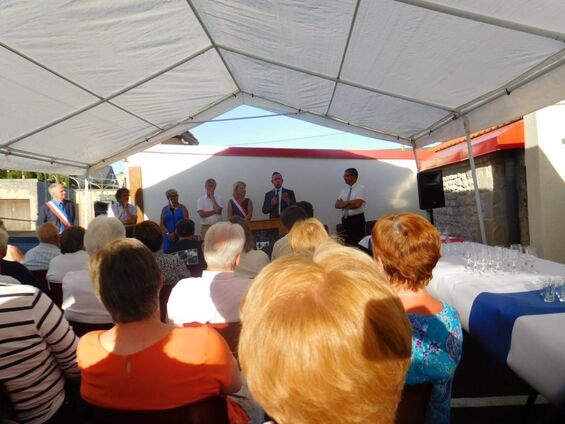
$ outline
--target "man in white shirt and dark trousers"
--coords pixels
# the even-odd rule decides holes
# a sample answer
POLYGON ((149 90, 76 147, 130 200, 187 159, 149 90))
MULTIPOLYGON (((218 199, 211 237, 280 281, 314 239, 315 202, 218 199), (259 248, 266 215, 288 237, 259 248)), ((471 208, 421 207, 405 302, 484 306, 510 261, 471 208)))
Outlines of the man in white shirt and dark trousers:
POLYGON ((347 186, 340 191, 338 198, 335 203, 335 208, 342 209, 342 231, 345 243, 349 245, 356 245, 365 235, 365 223, 364 208, 366 196, 365 187, 357 182, 358 176, 358 171, 354 168, 347 168, 344 173, 344 179, 347 186))
POLYGON ((210 178, 205 181, 206 194, 197 200, 197 212, 201 219, 201 236, 203 240, 207 230, 214 224, 222 220, 222 212, 224 205, 224 200, 221 195, 215 194, 216 182, 214 179, 210 178))

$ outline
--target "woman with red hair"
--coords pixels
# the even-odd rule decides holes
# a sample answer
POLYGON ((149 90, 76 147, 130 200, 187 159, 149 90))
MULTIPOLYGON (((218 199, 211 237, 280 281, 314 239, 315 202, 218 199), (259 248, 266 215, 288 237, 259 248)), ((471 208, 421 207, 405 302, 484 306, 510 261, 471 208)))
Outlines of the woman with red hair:
POLYGON ((432 272, 440 257, 441 245, 440 237, 435 227, 421 216, 412 213, 387 214, 378 220, 372 231, 373 254, 387 275, 391 284, 398 294, 412 325, 412 360, 405 384, 416 384, 431 382, 433 386, 431 398, 427 409, 426 423, 437 424, 449 423, 452 378, 461 356, 462 346, 462 334, 460 321, 456 310, 447 303, 443 303, 429 294, 426 287, 432 277, 432 272))

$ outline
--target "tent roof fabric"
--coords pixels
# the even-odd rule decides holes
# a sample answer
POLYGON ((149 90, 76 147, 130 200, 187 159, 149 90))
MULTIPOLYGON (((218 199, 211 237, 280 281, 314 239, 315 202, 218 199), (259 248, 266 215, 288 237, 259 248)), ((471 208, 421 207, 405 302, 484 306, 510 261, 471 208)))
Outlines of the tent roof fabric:
POLYGON ((244 103, 341 130, 418 147, 464 135, 462 116, 468 116, 471 132, 507 122, 565 98, 565 51, 562 19, 565 13, 563 0, 397 0, 261 0, 189 0, 53 1, 5 0, 0 15, 0 168, 83 174, 158 143, 244 103))

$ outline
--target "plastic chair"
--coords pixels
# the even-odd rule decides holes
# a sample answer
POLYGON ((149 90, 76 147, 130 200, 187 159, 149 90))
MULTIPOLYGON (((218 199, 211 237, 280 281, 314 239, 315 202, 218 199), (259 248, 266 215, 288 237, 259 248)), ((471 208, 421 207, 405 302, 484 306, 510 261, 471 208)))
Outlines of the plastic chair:
POLYGON ((177 408, 164 410, 121 410, 104 408, 85 402, 86 408, 87 424, 121 424, 125 423, 148 424, 229 424, 226 400, 223 396, 214 396, 197 401, 177 408))
POLYGON ((411 385, 405 385, 403 389, 401 399, 397 411, 395 424, 424 424, 428 405, 431 395, 432 387, 433 387, 431 383, 421 383, 423 384, 411 385))
POLYGON ((174 284, 172 285, 163 285, 159 294, 160 312, 160 317, 162 322, 165 323, 167 322, 167 304, 171 293, 174 286, 174 284))
POLYGON ((39 284, 38 288, 43 292, 43 293, 48 294, 49 290, 48 289, 48 283, 46 277, 47 271, 49 270, 34 270, 30 271, 34 277, 35 277, 39 284))
POLYGON ((62 308, 63 293, 62 292, 62 284, 60 283, 48 283, 48 288, 47 295, 50 297, 54 304, 55 304, 60 308, 62 308))
POLYGON ((14 409, 8 392, 3 382, 0 381, 0 423, 17 423, 17 416, 14 409))

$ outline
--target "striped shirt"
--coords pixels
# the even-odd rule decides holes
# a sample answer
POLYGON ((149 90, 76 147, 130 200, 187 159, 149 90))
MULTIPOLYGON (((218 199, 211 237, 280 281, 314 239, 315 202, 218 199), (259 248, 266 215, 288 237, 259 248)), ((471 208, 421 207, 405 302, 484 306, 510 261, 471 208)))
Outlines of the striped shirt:
POLYGON ((0 379, 6 387, 18 417, 18 422, 31 424, 42 423, 55 414, 64 401, 64 376, 79 379, 80 373, 77 367, 75 353, 78 340, 59 309, 54 305, 48 297, 33 287, 24 285, 11 285, 0 283, 0 379))

